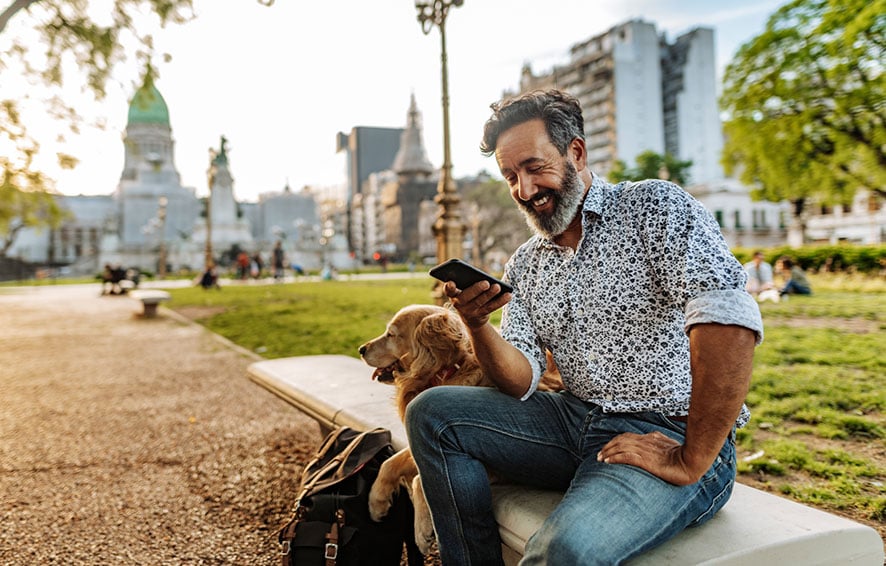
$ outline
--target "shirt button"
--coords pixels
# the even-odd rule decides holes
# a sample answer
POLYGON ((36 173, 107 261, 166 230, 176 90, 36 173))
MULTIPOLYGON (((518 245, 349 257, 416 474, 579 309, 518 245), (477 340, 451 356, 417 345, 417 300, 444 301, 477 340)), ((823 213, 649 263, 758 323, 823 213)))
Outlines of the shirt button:
POLYGON ((608 401, 612 401, 613 399, 613 395, 609 393, 608 393, 604 395, 604 399, 608 401))
POLYGON ((595 353, 591 352, 587 354, 587 360, 592 363, 596 361, 597 360, 597 356, 595 353))

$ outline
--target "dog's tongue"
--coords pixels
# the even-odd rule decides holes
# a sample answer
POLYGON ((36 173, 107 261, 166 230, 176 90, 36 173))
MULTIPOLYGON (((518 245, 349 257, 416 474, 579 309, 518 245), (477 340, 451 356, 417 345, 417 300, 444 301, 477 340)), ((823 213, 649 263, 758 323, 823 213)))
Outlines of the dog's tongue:
POLYGON ((394 377, 393 372, 399 367, 397 361, 395 363, 389 366, 381 368, 376 368, 372 375, 372 379, 384 383, 391 383, 394 381, 394 377))

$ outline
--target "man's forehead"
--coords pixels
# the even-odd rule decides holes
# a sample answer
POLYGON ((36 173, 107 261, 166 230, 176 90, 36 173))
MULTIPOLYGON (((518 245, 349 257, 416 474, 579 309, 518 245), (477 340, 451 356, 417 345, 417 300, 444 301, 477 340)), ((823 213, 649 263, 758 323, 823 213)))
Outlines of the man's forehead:
POLYGON ((549 153, 556 150, 551 143, 542 120, 532 120, 514 126, 501 133, 496 144, 495 157, 500 168, 510 168, 529 160, 535 160, 542 159, 549 153))

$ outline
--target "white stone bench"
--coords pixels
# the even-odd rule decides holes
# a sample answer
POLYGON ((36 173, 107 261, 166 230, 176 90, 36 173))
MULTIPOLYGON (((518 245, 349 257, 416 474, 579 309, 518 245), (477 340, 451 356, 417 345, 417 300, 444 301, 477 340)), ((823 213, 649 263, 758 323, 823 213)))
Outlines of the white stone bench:
MULTIPOLYGON (((700 527, 688 529, 670 541, 631 561, 631 565, 751 565, 755 566, 860 565, 884 566, 884 542, 873 528, 737 483, 731 499, 713 519, 700 527)), ((250 378, 318 421, 325 430, 340 426, 366 429, 381 426, 391 430, 394 446, 399 449, 407 445, 406 434, 393 405, 393 387, 371 381, 371 369, 358 359, 340 355, 319 355, 256 361, 247 368, 250 378)), ((562 497, 562 493, 536 490, 514 485, 495 485, 494 490, 494 508, 500 531, 506 565, 516 564, 522 555, 526 542, 562 497)))
POLYGON ((171 296, 168 292, 154 289, 146 289, 144 290, 134 290, 127 293, 131 297, 140 300, 143 305, 143 311, 142 316, 145 318, 152 318, 156 316, 158 306, 161 302, 170 300, 171 296))

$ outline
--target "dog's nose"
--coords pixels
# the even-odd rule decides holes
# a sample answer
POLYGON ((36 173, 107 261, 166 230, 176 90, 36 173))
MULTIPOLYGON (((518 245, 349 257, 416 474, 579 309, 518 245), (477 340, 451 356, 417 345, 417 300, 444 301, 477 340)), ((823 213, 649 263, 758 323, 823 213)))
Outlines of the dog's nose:
POLYGON ((367 348, 365 344, 363 345, 361 345, 358 350, 359 353, 362 357, 365 353, 367 348))

